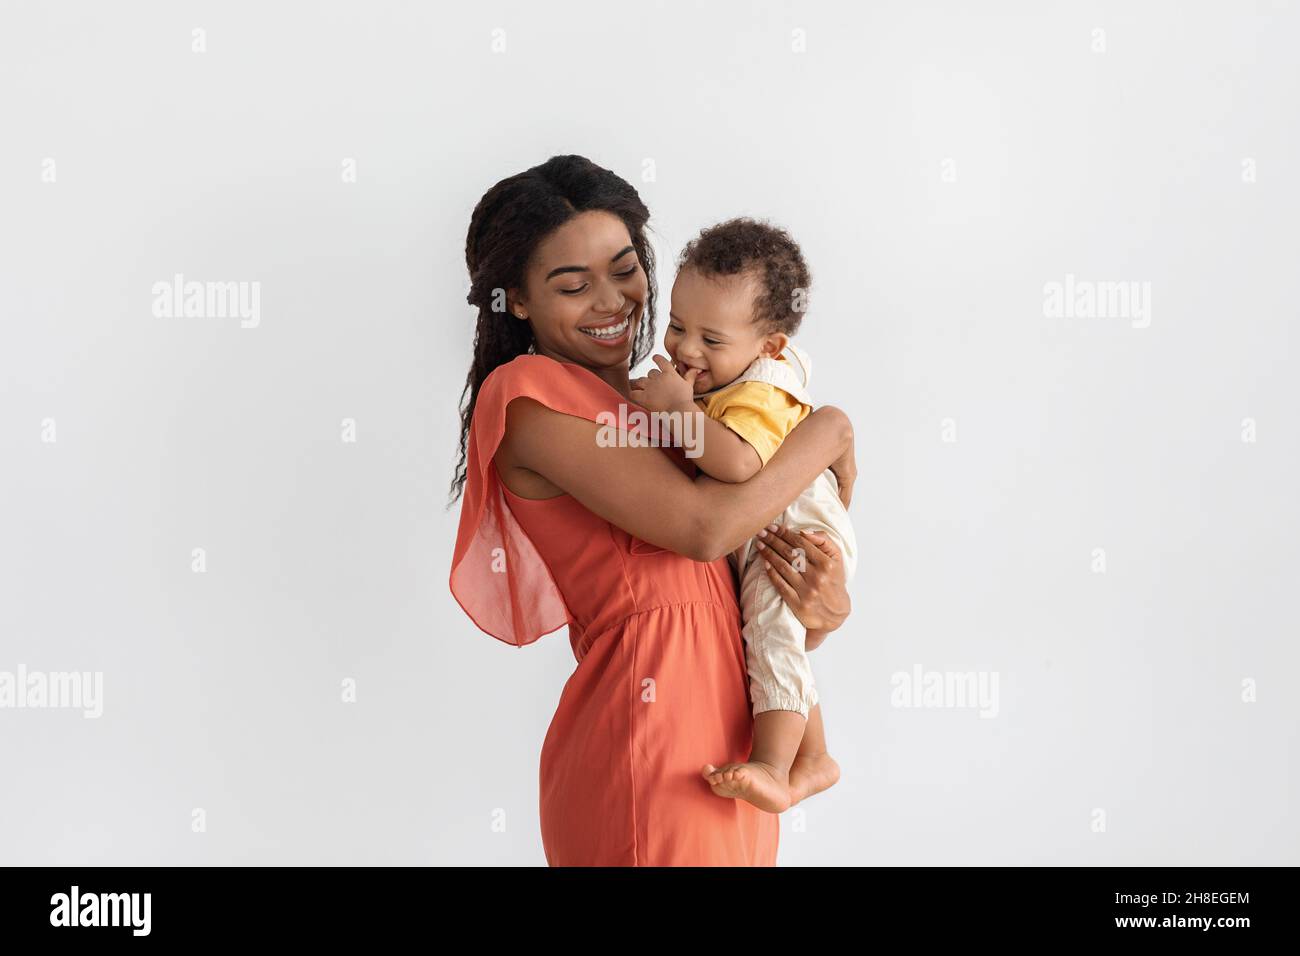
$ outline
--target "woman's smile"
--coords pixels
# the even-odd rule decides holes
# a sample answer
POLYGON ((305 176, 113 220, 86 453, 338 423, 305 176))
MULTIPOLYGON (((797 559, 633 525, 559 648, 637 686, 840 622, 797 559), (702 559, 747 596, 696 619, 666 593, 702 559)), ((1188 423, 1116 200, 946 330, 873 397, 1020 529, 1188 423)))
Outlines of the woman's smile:
POLYGON ((622 314, 613 318, 594 325, 580 326, 579 331, 604 346, 619 346, 624 345, 628 342, 634 325, 633 316, 636 310, 632 307, 622 314))

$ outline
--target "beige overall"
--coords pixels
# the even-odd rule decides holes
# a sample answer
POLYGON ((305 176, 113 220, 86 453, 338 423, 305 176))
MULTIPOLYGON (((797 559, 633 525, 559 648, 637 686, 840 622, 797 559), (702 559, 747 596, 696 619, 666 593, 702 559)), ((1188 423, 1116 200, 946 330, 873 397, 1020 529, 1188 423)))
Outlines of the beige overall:
MULTIPOLYGON (((752 538, 730 555, 739 580, 747 667, 754 716, 768 710, 793 710, 806 717, 819 700, 805 647, 806 631, 767 576, 761 555, 752 538)), ((824 532, 839 550, 849 580, 856 569, 856 541, 850 520, 838 494, 838 482, 828 468, 774 522, 779 525, 824 532)), ((759 357, 735 382, 758 381, 777 386, 808 406, 814 406, 806 388, 811 377, 811 359, 794 345, 786 345, 787 362, 759 357)))

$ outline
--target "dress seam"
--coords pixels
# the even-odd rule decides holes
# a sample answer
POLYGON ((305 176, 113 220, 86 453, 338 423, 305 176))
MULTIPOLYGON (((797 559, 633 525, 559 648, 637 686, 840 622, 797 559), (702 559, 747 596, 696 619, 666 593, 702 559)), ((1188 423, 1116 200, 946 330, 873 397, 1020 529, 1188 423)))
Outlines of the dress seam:
POLYGON ((650 605, 630 612, 614 622, 601 629, 597 636, 630 620, 631 618, 641 616, 649 612, 663 609, 681 607, 704 605, 721 609, 725 611, 729 607, 723 602, 712 600, 689 600, 650 605))
MULTIPOLYGON (((694 600, 653 605, 633 611, 602 627, 593 634, 589 635, 584 631, 582 639, 578 642, 578 646, 582 648, 584 657, 596 640, 613 630, 626 625, 631 619, 656 610, 672 608, 698 606, 707 606, 721 609, 725 612, 729 608, 725 603, 714 600, 694 600)), ((570 621, 570 626, 575 623, 570 621)))
POLYGON ((633 665, 631 669, 632 693, 629 697, 629 727, 633 730, 629 735, 629 755, 630 803, 632 823, 632 866, 640 866, 638 837, 639 827, 636 802, 637 798, 635 767, 636 763, 636 710, 638 701, 637 686, 637 667, 639 644, 639 622, 631 624, 632 634, 632 649, 633 665))
MULTIPOLYGON (((632 666, 630 670, 631 687, 628 700, 629 732, 628 770, 630 783, 630 801, 632 836, 632 866, 639 866, 638 830, 639 826, 636 803, 636 777, 635 773, 637 729, 636 725, 638 637, 639 628, 632 624, 632 666)), ((635 590, 632 585, 623 551, 613 534, 613 525, 607 523, 606 527, 614 552, 619 557, 619 565, 626 591, 635 610, 619 622, 622 626, 628 626, 630 619, 640 613, 635 590)), ((602 635, 596 634, 591 643, 602 635)))
POLYGON ((621 546, 615 538, 613 532, 613 525, 607 523, 606 527, 615 553, 619 558, 620 568, 627 593, 634 609, 633 613, 638 613, 640 610, 635 589, 632 584, 628 571, 626 557, 621 546))

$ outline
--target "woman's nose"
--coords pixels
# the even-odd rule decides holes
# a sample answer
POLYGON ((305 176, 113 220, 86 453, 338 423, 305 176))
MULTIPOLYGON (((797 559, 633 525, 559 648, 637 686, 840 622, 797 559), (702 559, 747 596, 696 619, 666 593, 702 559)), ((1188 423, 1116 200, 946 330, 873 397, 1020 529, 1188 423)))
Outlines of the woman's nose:
POLYGON ((611 283, 606 283, 602 287, 593 301, 593 307, 604 316, 612 315, 622 311, 626 300, 623 292, 611 283))

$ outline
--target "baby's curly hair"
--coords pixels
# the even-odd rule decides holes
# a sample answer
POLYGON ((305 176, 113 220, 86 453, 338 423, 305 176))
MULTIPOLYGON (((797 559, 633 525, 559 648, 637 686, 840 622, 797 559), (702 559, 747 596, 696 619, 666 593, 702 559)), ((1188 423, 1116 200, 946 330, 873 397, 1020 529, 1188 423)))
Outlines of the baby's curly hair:
POLYGON ((804 312, 812 277, 799 246, 786 231, 767 222, 740 216, 709 227, 686 245, 678 260, 678 270, 690 267, 707 276, 729 276, 752 272, 760 284, 754 305, 755 321, 769 331, 778 331, 791 336, 798 330, 804 312))

